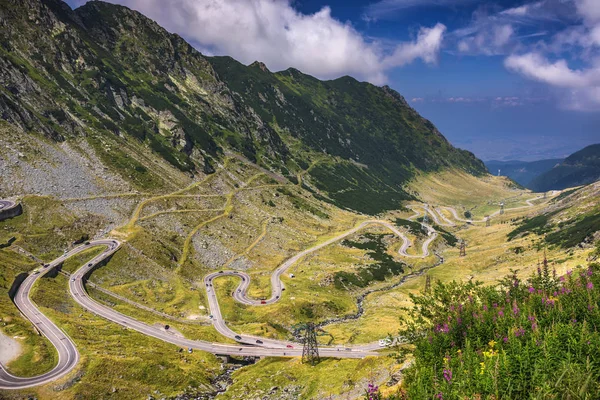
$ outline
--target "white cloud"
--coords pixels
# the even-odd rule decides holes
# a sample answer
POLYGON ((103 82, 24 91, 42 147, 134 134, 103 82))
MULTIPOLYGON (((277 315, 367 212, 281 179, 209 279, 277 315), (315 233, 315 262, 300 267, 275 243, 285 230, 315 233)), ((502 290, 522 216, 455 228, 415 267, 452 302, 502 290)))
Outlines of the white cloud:
POLYGON ((562 89, 562 95, 563 105, 569 108, 583 110, 596 109, 600 108, 600 64, 594 64, 586 69, 574 69, 570 68, 566 60, 562 59, 553 62, 541 55, 536 53, 529 53, 521 55, 512 55, 505 60, 505 66, 509 69, 519 73, 531 79, 548 84, 554 87, 562 89))
POLYGON ((529 11, 529 7, 528 5, 524 5, 518 7, 507 9, 500 13, 504 15, 517 16, 521 17, 526 15, 529 11))
POLYGON ((574 70, 569 67, 567 61, 563 59, 552 62, 539 54, 533 53, 529 53, 522 55, 512 55, 505 60, 506 67, 522 74, 526 76, 558 87, 573 88, 582 88, 600 85, 600 68, 595 67, 585 70, 574 70))
POLYGON ((342 22, 332 17, 330 7, 325 7, 313 14, 303 14, 294 9, 291 0, 170 0, 167 6, 163 0, 111 0, 140 11, 170 31, 178 33, 200 48, 216 54, 227 54, 245 63, 261 60, 273 71, 292 67, 321 78, 333 78, 347 74, 379 84, 384 83, 387 70, 420 59, 427 63, 435 63, 443 40, 445 26, 439 24, 431 28, 423 28, 414 42, 402 43, 389 50, 378 41, 368 40, 349 23, 342 22))
POLYGON ((492 55, 505 54, 512 45, 512 41, 514 32, 512 25, 508 24, 503 24, 493 25, 478 30, 475 34, 470 34, 459 41, 457 46, 460 53, 492 55))
POLYGON ((577 8, 580 15, 589 23, 593 23, 600 22, 600 1, 596 0, 575 0, 577 8))
MULTIPOLYGON (((505 59, 505 67, 529 79, 544 83, 555 91, 563 106, 570 109, 597 111, 600 107, 600 0, 568 0, 562 2, 562 6, 566 5, 571 7, 572 14, 567 14, 567 20, 571 22, 568 27, 558 32, 548 41, 542 41, 519 54, 513 54, 505 59)), ((541 4, 551 4, 552 0, 544 0, 541 4)), ((554 5, 559 4, 554 0, 554 5)))
POLYGON ((418 58, 422 59, 426 63, 436 63, 446 29, 445 25, 439 23, 431 28, 421 28, 417 38, 414 42, 400 44, 396 48, 394 52, 383 60, 384 67, 391 67, 400 66, 411 63, 418 58))
POLYGON ((366 9, 364 18, 370 20, 385 19, 391 17, 400 11, 412 8, 437 7, 447 7, 465 5, 467 4, 480 2, 483 0, 381 0, 369 5, 366 9))

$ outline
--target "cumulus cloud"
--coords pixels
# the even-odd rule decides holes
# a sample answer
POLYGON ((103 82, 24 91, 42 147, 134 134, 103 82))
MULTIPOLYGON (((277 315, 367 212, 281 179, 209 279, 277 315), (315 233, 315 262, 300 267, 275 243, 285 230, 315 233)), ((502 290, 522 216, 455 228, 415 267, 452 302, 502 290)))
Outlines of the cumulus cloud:
POLYGON ((600 22, 600 2, 597 0, 576 0, 577 9, 582 17, 589 23, 595 23, 600 22))
POLYGON ((439 52, 441 47, 444 34, 446 30, 446 26, 440 23, 431 28, 421 28, 417 38, 414 42, 404 43, 397 46, 394 52, 383 60, 383 66, 388 67, 400 66, 411 63, 417 59, 421 59, 426 63, 436 63, 439 52))
POLYGON ((202 51, 216 54, 229 55, 245 63, 261 60, 273 71, 293 67, 321 78, 333 78, 348 74, 380 85, 386 80, 386 71, 420 59, 427 64, 436 62, 446 27, 440 24, 430 28, 423 28, 413 42, 401 43, 390 49, 376 40, 369 40, 348 23, 342 22, 332 17, 330 7, 325 7, 313 14, 301 14, 292 5, 292 0, 171 0, 166 5, 164 0, 111 0, 141 12, 153 19, 170 31, 178 33, 188 39, 202 51))
POLYGON ((538 49, 531 49, 520 54, 513 54, 506 58, 504 64, 506 68, 522 75, 527 78, 544 83, 555 89, 563 104, 567 108, 581 110, 600 110, 600 2, 596 0, 573 0, 571 3, 575 8, 579 18, 577 23, 555 34, 549 43, 538 43, 538 49), (565 58, 566 54, 570 55, 570 59, 565 58), (579 66, 571 67, 569 63, 579 66))
POLYGON ((528 53, 523 55, 512 55, 505 60, 505 66, 530 78, 559 87, 572 88, 583 88, 600 85, 600 69, 596 67, 585 70, 574 70, 569 67, 567 61, 563 59, 552 62, 539 54, 533 53, 528 53))

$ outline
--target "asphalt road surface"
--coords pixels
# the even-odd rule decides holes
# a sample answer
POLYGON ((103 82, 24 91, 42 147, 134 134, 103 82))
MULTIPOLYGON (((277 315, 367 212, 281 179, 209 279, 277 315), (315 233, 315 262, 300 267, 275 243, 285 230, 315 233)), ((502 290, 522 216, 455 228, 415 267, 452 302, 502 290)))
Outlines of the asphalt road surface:
POLYGON ((13 202, 8 200, 0 200, 0 210, 7 209, 9 209, 16 206, 16 203, 13 202))
MULTIPOLYGON (((410 255, 405 252, 411 245, 411 241, 393 225, 387 221, 371 220, 362 223, 354 228, 309 249, 303 251, 290 258, 274 271, 271 277, 272 293, 269 299, 261 300, 248 298, 247 294, 251 278, 248 274, 236 271, 225 271, 213 273, 205 277, 204 282, 214 326, 222 335, 240 342, 236 345, 184 339, 160 327, 152 326, 120 313, 92 299, 85 290, 85 279, 99 263, 108 258, 120 248, 121 243, 114 239, 105 239, 92 241, 77 247, 29 275, 19 287, 14 299, 15 304, 21 312, 36 328, 41 334, 47 337, 57 350, 59 358, 57 365, 50 372, 34 377, 17 377, 9 373, 0 364, 0 389, 22 389, 51 382, 65 375, 75 368, 79 360, 79 353, 71 338, 40 312, 30 299, 30 291, 37 280, 70 257, 96 246, 106 246, 105 250, 76 271, 69 279, 69 291, 74 300, 86 310, 124 327, 184 348, 201 350, 220 355, 257 356, 277 356, 281 357, 302 355, 302 345, 295 343, 239 334, 228 328, 222 317, 217 297, 213 287, 213 279, 223 276, 237 276, 242 280, 233 293, 234 300, 244 304, 257 306, 272 304, 280 300, 284 288, 281 277, 289 268, 305 256, 355 233, 369 225, 378 224, 386 227, 403 240, 399 253, 403 257, 422 258, 429 256, 429 246, 438 235, 432 226, 421 223, 428 233, 428 239, 422 244, 422 255, 410 255)), ((348 358, 362 358, 369 355, 379 355, 372 351, 380 347, 378 343, 348 347, 336 346, 318 348, 321 357, 348 358)), ((421 205, 425 213, 429 213, 437 224, 443 225, 433 209, 421 205)), ((457 220, 465 222, 484 222, 460 219, 452 207, 441 207, 450 211, 457 220)), ((15 205, 12 201, 0 200, 0 209, 9 208, 15 205)), ((516 208, 523 208, 533 206, 531 202, 543 197, 541 196, 527 201, 527 206, 516 208)), ((438 216, 445 220, 447 225, 452 223, 440 212, 438 216)), ((413 208, 415 214, 410 219, 415 218, 421 214, 413 208)))

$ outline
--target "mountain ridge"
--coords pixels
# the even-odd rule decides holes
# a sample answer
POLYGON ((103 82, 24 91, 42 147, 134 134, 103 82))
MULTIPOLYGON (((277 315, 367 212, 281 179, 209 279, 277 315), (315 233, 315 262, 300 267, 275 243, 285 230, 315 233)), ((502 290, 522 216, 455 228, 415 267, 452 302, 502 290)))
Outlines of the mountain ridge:
POLYGON ((508 160, 509 161, 492 160, 484 162, 489 171, 492 173, 500 169, 500 174, 510 178, 524 187, 528 187, 529 183, 538 176, 548 171, 565 159, 545 159, 543 160, 532 161, 508 160))
POLYGON ((561 163, 557 165, 552 169, 534 179, 529 186, 532 190, 541 191, 560 190, 572 187, 590 184, 600 179, 600 144, 593 144, 582 149, 570 155, 561 163))
MULTIPOLYGON (((340 206, 372 214, 399 207, 402 201, 412 198, 403 187, 416 173, 458 168, 475 175, 487 173, 485 166, 472 153, 454 148, 431 122, 421 117, 399 93, 387 86, 379 87, 345 76, 331 81, 321 81, 292 68, 272 74, 259 60, 248 67, 228 57, 205 57, 179 36, 169 33, 152 20, 128 8, 94 0, 74 10, 61 0, 24 0, 26 7, 15 7, 15 0, 4 0, 0 5, 0 21, 4 28, 0 34, 0 81, 5 89, 0 92, 0 116, 25 131, 38 131, 58 142, 80 135, 101 142, 108 136, 131 140, 159 154, 175 167, 190 174, 211 173, 226 151, 235 151, 266 168, 280 173, 292 180, 310 165, 319 160, 306 176, 306 184, 340 206)), ((148 166, 121 161, 128 155, 107 154, 123 177, 133 176, 139 189, 144 189, 148 166)))

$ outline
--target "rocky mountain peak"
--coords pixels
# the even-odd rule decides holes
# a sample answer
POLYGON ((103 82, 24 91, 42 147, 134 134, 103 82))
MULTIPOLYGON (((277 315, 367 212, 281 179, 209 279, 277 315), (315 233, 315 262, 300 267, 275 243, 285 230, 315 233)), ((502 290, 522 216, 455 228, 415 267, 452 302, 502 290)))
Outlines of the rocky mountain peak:
POLYGON ((259 61, 256 61, 249 65, 253 68, 258 68, 264 72, 270 73, 269 69, 267 67, 264 63, 259 61))

